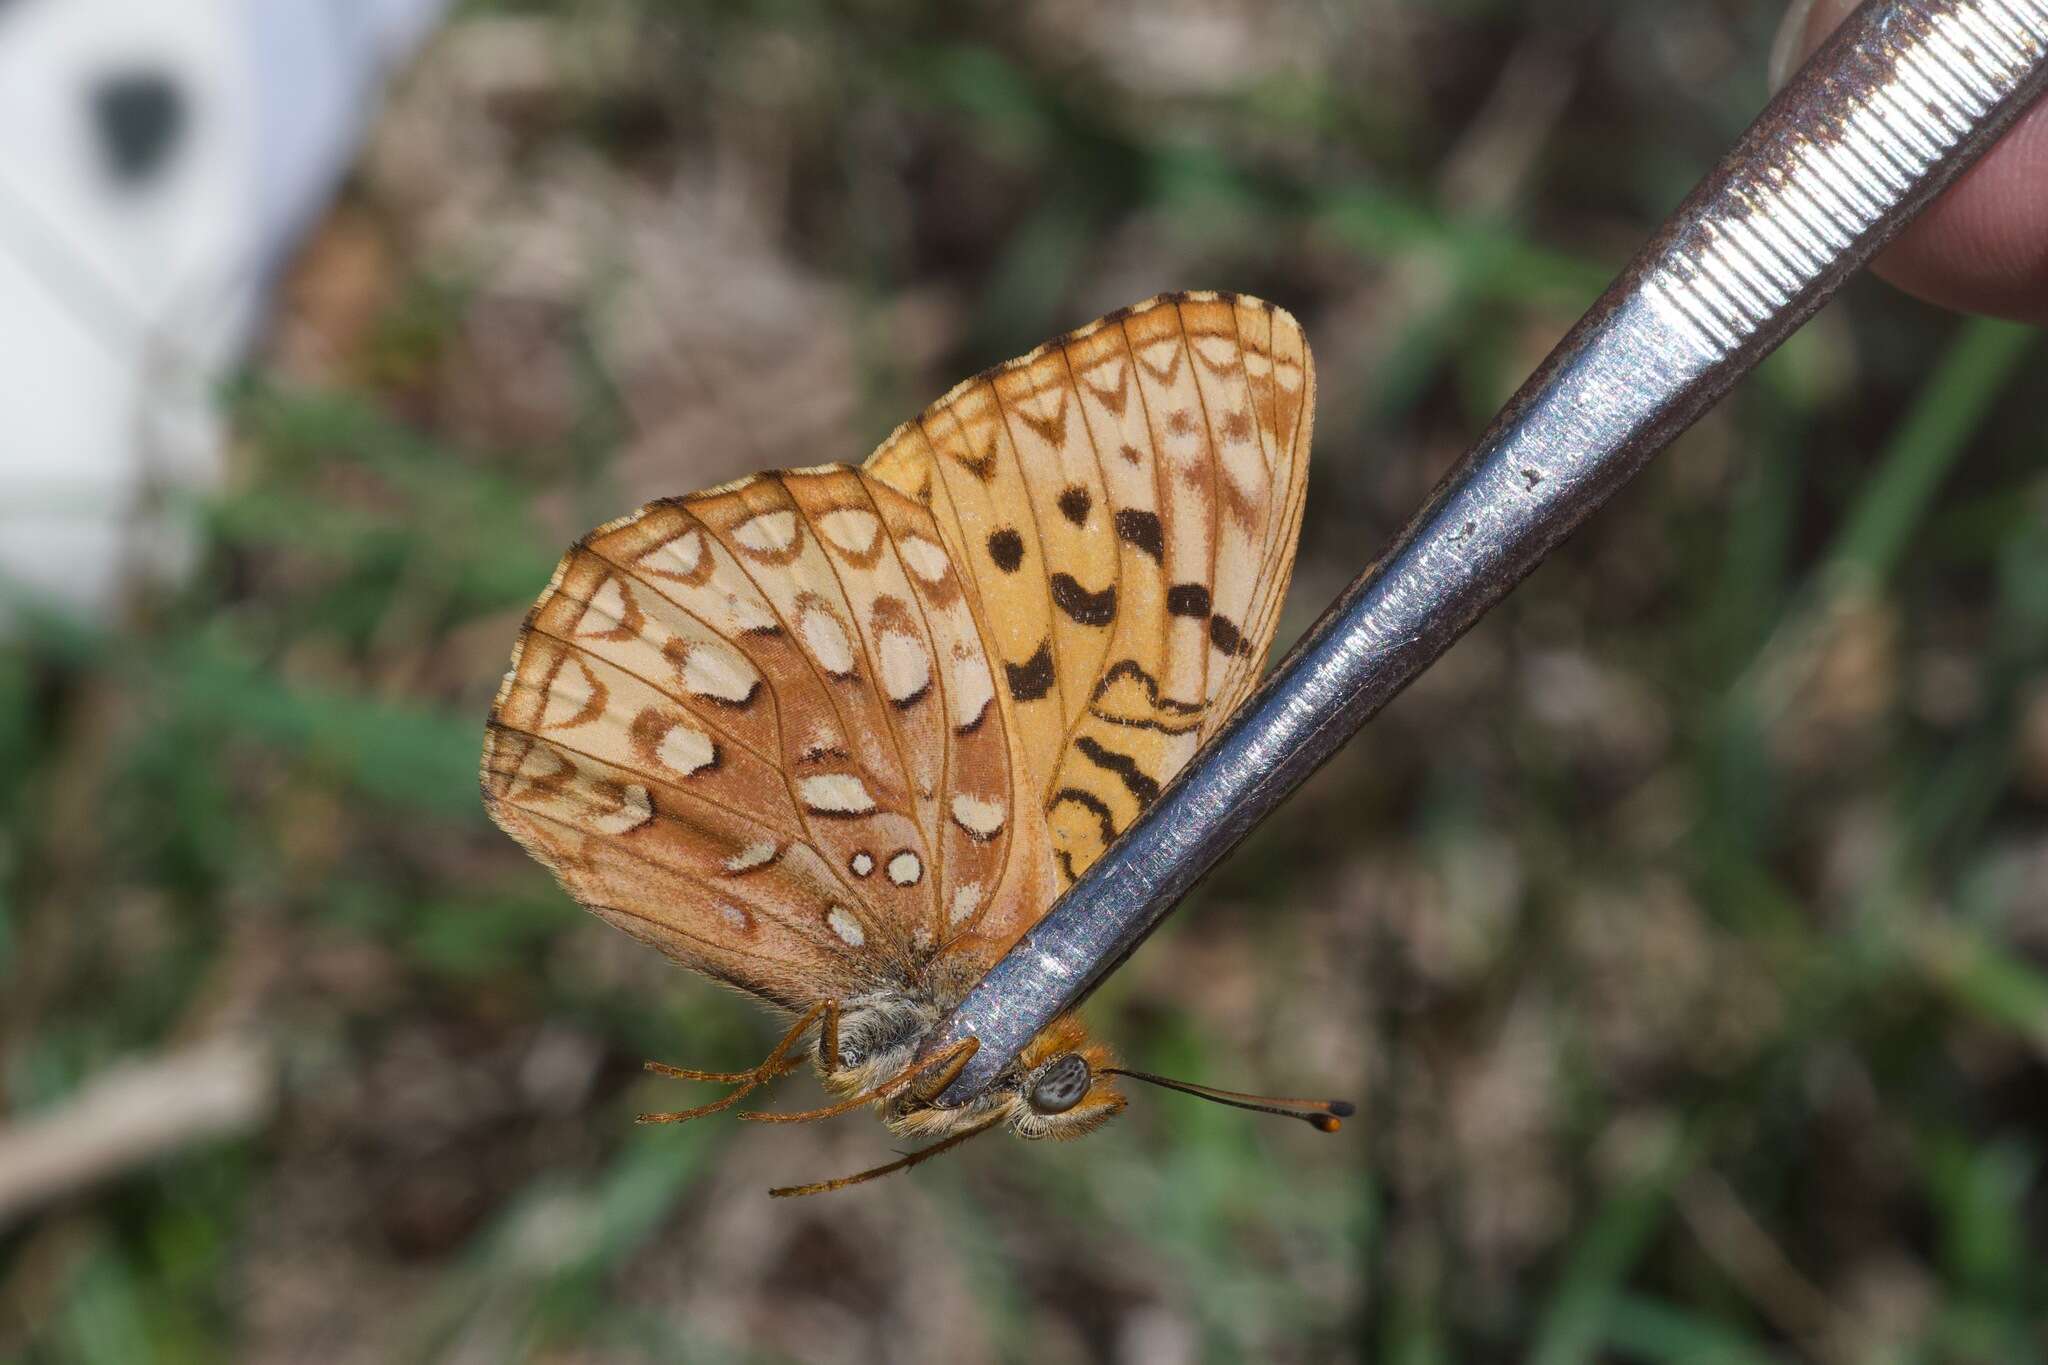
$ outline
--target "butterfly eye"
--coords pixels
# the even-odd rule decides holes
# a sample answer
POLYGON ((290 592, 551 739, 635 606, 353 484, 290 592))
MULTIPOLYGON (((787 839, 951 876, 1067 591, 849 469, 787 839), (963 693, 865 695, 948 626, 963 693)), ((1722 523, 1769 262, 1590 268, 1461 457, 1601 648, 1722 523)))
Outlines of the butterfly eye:
POLYGON ((1044 1068, 1029 1088, 1027 1100, 1032 1110, 1043 1115, 1060 1114, 1072 1109, 1086 1096, 1092 1084, 1092 1072, 1086 1060, 1078 1054, 1069 1053, 1058 1058, 1044 1068))

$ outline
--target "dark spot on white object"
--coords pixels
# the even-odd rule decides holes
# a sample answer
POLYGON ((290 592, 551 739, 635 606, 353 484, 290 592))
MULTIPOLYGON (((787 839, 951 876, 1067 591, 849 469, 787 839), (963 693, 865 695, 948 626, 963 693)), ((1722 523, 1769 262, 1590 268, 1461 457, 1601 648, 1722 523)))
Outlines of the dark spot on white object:
POLYGON ((1543 475, 1539 470, 1532 468, 1524 468, 1520 472, 1528 490, 1532 491, 1538 487, 1543 480, 1543 475))
POLYGON ((139 189, 160 178, 171 160, 184 133, 188 115, 187 98, 178 85, 161 70, 138 68, 102 76, 93 83, 88 93, 91 114, 108 174, 122 188, 139 189))

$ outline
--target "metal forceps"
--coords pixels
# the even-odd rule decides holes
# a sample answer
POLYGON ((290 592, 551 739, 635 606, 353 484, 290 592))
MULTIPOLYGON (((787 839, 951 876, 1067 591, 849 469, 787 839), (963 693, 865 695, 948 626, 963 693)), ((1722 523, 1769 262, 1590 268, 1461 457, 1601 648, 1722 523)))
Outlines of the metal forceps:
POLYGON ((1329 608, 1274 673, 1113 846, 978 983, 926 1041, 925 1057, 975 1037, 980 1045, 938 1101, 960 1105, 991 1085, 1041 1029, 1111 973, 1224 855, 1625 482, 1791 334, 2048 88, 2048 0, 1868 0, 1816 53, 1513 398, 1388 549, 1329 608))

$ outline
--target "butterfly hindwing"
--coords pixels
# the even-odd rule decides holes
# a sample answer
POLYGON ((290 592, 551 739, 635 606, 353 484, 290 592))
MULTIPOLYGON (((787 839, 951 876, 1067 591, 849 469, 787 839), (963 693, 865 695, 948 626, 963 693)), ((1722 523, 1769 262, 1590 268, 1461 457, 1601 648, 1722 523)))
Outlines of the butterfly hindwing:
POLYGON ((688 500, 687 507, 714 533, 767 600, 781 628, 776 638, 786 654, 774 673, 784 734, 785 766, 814 846, 857 885, 863 900, 907 942, 931 919, 926 871, 934 859, 917 817, 917 755, 906 754, 850 599, 819 532, 789 489, 803 476, 768 476, 688 500))
POLYGON ((673 511, 658 505, 622 529, 617 523, 569 554, 531 616, 490 719, 481 778, 492 817, 552 868, 579 902, 692 966, 782 1004, 809 1001, 821 984, 851 991, 882 978, 877 963, 890 947, 894 925, 870 911, 814 846, 773 740, 777 728, 772 683, 755 660, 638 577, 589 547, 644 540, 641 522, 673 511))

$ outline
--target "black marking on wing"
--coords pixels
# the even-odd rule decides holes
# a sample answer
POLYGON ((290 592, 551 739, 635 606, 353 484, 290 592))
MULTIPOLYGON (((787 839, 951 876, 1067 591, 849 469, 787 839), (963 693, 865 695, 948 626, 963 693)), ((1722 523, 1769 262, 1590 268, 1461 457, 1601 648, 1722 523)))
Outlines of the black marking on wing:
POLYGON ((987 541, 987 547, 992 561, 1005 573, 1015 573, 1021 565, 1025 554, 1025 545, 1018 531, 1013 528, 1005 527, 989 534, 987 541))
POLYGON ((1098 682, 1091 697, 1091 703, 1100 701, 1116 683, 1126 678, 1136 678, 1146 691, 1150 703, 1157 709, 1184 715, 1197 716, 1207 709, 1205 702, 1185 702, 1161 696, 1159 683, 1152 675, 1133 659, 1125 658, 1110 667, 1098 682))
POLYGON ((1005 662, 1004 667, 1010 693, 1015 700, 1022 702, 1034 701, 1046 696, 1055 683, 1054 665, 1049 640, 1041 643, 1036 652, 1022 665, 1005 662))
POLYGON ((1210 637, 1213 645, 1227 656, 1244 657, 1252 653, 1251 643, 1243 637, 1236 625, 1227 617, 1221 614, 1215 614, 1210 619, 1210 637))
POLYGON ((1209 616, 1211 609, 1211 598, 1208 589, 1203 584, 1185 583, 1172 586, 1167 593, 1167 604, 1169 612, 1177 616, 1201 618, 1209 616))
POLYGON ((1119 538, 1160 563, 1163 559, 1163 532, 1160 520, 1155 512, 1127 509, 1116 512, 1114 519, 1115 530, 1119 538))
POLYGON ((1099 592, 1090 593, 1071 576, 1063 572, 1054 574, 1051 579, 1052 597, 1057 606, 1077 623, 1090 626, 1106 626, 1115 619, 1117 592, 1113 583, 1099 592))
POLYGON ((1078 485, 1069 485, 1058 495, 1057 505, 1063 516, 1076 527, 1085 526, 1092 508, 1092 498, 1087 489, 1078 485))
MULTIPOLYGON (((1105 803, 1091 793, 1079 788, 1065 787, 1056 792, 1046 806, 1048 817, 1062 804, 1073 804, 1093 815, 1098 822, 1101 838, 1105 847, 1114 841, 1118 832, 1111 812, 1105 803)), ((1072 882, 1077 876, 1068 850, 1057 849, 1055 855, 1067 880, 1072 882)))
POLYGON ((1161 789, 1159 783, 1140 769, 1135 759, 1129 755, 1109 749, 1084 734, 1075 740, 1076 749, 1097 766, 1116 775, 1143 808, 1157 798, 1161 789))

